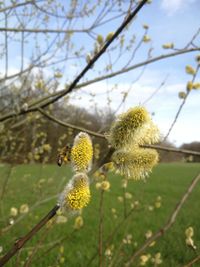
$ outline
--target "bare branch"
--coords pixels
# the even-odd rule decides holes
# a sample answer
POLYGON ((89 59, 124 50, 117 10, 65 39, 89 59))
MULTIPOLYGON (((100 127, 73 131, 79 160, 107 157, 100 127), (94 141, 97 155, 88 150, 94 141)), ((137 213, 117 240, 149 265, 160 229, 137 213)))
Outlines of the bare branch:
POLYGON ((144 145, 141 147, 148 148, 153 148, 159 150, 170 152, 172 152, 184 154, 189 155, 200 156, 200 152, 196 151, 182 149, 169 147, 158 145, 144 145))
POLYGON ((193 266, 193 264, 198 262, 199 260, 200 262, 200 255, 199 255, 196 257, 188 263, 182 267, 189 267, 193 266))
POLYGON ((0 12, 5 12, 5 11, 14 9, 20 7, 30 4, 33 4, 35 0, 29 0, 31 1, 27 1, 20 3, 11 5, 4 8, 2 8, 1 7, 0 12))
POLYGON ((191 183, 184 194, 183 195, 179 202, 177 204, 174 210, 170 216, 166 224, 157 232, 143 244, 143 246, 136 251, 127 262, 125 265, 126 267, 131 266, 135 259, 147 248, 148 248, 151 243, 155 240, 156 240, 172 227, 173 223, 174 224, 177 217, 183 205, 186 201, 197 184, 199 182, 200 178, 200 174, 198 174, 192 181, 191 183))
POLYGON ((56 215, 56 213, 60 206, 57 203, 51 210, 36 226, 32 228, 32 230, 23 237, 17 240, 13 246, 0 260, 0 267, 4 266, 4 264, 18 252, 25 244, 28 241, 45 225, 48 221, 56 215))
POLYGON ((53 121, 62 126, 69 128, 75 129, 75 130, 87 132, 89 134, 93 136, 105 139, 105 136, 102 134, 100 134, 96 132, 85 129, 85 128, 73 125, 72 124, 61 121, 49 114, 44 111, 43 109, 39 108, 38 107, 38 111, 46 117, 52 121, 53 121))

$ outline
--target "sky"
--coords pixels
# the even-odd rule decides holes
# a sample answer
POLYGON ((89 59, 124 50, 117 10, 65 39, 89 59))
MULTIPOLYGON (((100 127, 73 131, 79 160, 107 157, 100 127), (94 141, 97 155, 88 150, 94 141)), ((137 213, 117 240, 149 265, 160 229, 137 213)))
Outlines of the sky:
MULTIPOLYGON (((145 103, 145 107, 154 114, 153 119, 158 125, 164 137, 167 132, 175 116, 182 101, 178 97, 179 91, 186 91, 186 84, 191 79, 190 75, 186 74, 185 69, 186 64, 196 67, 195 56, 200 53, 196 52, 185 55, 172 58, 166 60, 160 61, 148 66, 140 80, 135 82, 131 87, 132 80, 133 82, 139 74, 141 70, 135 70, 113 79, 93 85, 84 88, 84 92, 96 92, 96 103, 103 108, 107 102, 107 94, 102 94, 108 90, 111 90, 114 84, 118 84, 117 92, 113 91, 110 97, 112 99, 111 108, 115 111, 120 104, 122 96, 120 97, 119 91, 122 92, 130 90, 127 100, 118 111, 118 113, 125 112, 128 108, 145 103), (146 103, 145 102, 155 91, 166 78, 165 85, 161 87, 157 94, 146 103)), ((141 32, 141 25, 146 23, 150 26, 149 35, 152 39, 151 45, 154 47, 153 55, 157 55, 169 52, 162 49, 162 44, 174 42, 177 48, 181 48, 186 45, 200 26, 200 19, 199 15, 200 5, 200 1, 190 0, 163 0, 161 1, 153 1, 151 5, 146 6, 139 14, 135 25, 135 29, 141 32)), ((182 111, 169 137, 169 141, 178 146, 184 143, 188 143, 194 141, 200 141, 200 91, 192 91, 190 94, 182 111)), ((86 100, 91 101, 89 96, 83 94, 83 96, 80 101, 75 101, 75 103, 79 103, 86 107, 86 100)), ((141 61, 143 57, 143 49, 140 49, 136 59, 136 63, 141 61)), ((200 82, 200 75, 197 75, 196 81, 200 82)))
MULTIPOLYGON (((195 57, 200 51, 171 58, 148 65, 143 71, 143 68, 133 70, 124 74, 91 85, 73 93, 71 97, 71 102, 92 111, 96 105, 99 109, 104 109, 108 107, 108 100, 110 103, 110 109, 119 114, 136 105, 144 105, 153 115, 153 119, 158 125, 163 136, 166 134, 174 118, 182 101, 178 97, 178 92, 186 90, 186 84, 192 77, 185 72, 185 65, 196 66, 195 57), (122 104, 123 94, 128 92, 128 96, 126 101, 122 104), (157 89, 158 91, 151 99, 151 97, 157 89), (139 80, 138 77, 142 72, 143 74, 139 80), (164 80, 164 85, 160 87, 164 80)), ((127 36, 131 38, 131 36, 136 35, 136 41, 140 39, 144 33, 143 24, 150 25, 148 35, 152 40, 148 43, 143 43, 136 55, 131 65, 145 60, 149 48, 153 46, 152 56, 158 56, 171 51, 162 49, 162 44, 173 42, 176 48, 182 48, 189 42, 200 26, 200 19, 199 15, 200 5, 200 0, 153 0, 150 5, 145 5, 139 13, 136 20, 130 26, 127 36)), ((194 141, 200 141, 200 90, 192 90, 182 111, 169 137, 169 141, 173 142, 177 146, 194 141)), ((82 62, 70 62, 62 69, 64 74, 61 82, 60 89, 67 80, 72 80, 82 69, 86 63, 84 59, 82 62)), ((88 72, 82 81, 89 80, 98 77, 99 73, 105 66, 108 62, 108 55, 103 55, 94 66, 92 70, 88 72)), ((9 74, 19 70, 18 64, 21 60, 19 52, 20 48, 16 46, 12 46, 10 53, 9 66, 9 74)), ((80 47, 84 44, 86 53, 91 51, 93 44, 89 38, 82 34, 76 33, 73 37, 75 44, 80 47)), ((95 29, 95 33, 105 36, 111 31, 115 31, 117 26, 122 22, 122 17, 106 26, 95 29)), ((113 68, 113 71, 117 71, 130 56, 130 53, 126 53, 113 68)), ((30 46, 25 52, 25 64, 28 64, 29 58, 33 47, 30 46)), ((92 17, 83 22, 85 26, 90 24, 92 17)), ((49 77, 54 70, 46 70, 46 75, 49 77)), ((3 71, 3 63, 0 61, 0 71, 3 71)), ((200 75, 198 74, 195 81, 200 82, 200 75)), ((198 37, 196 43, 200 44, 200 37, 198 37)), ((80 22, 75 26, 80 27, 80 22)), ((54 22, 50 26, 55 27, 54 22)), ((115 55, 113 52, 113 59, 115 55)))

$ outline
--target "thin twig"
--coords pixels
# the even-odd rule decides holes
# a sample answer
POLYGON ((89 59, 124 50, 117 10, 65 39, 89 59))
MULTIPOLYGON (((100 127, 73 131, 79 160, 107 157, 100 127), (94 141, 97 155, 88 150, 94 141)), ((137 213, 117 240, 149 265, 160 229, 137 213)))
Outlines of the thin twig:
POLYGON ((29 257, 27 259, 24 265, 24 267, 27 267, 31 265, 33 260, 34 255, 35 255, 40 247, 40 246, 45 239, 51 228, 49 227, 47 228, 46 228, 43 234, 39 240, 38 241, 36 245, 35 245, 33 250, 29 257))
POLYGON ((157 89, 142 103, 142 105, 146 105, 147 103, 148 102, 156 95, 165 84, 169 76, 169 74, 167 74, 165 78, 161 83, 157 89))
POLYGON ((127 216, 127 212, 126 201, 126 190, 123 186, 123 200, 124 214, 124 220, 127 216))
POLYGON ((188 263, 182 267, 189 267, 193 266, 193 264, 199 261, 200 261, 200 255, 199 255, 196 257, 188 263))
POLYGON ((8 172, 7 176, 6 176, 2 186, 1 194, 0 199, 0 201, 2 201, 4 197, 6 190, 6 186, 7 188, 8 181, 10 177, 12 172, 13 166, 11 165, 8 172))
MULTIPOLYGON (((104 241, 104 245, 105 243, 104 248, 106 248, 106 246, 110 243, 114 236, 116 236, 116 234, 119 230, 124 224, 133 212, 134 210, 135 209, 131 209, 128 213, 125 219, 123 218, 116 226, 111 233, 107 238, 105 242, 104 241)), ((87 264, 87 267, 91 266, 91 265, 94 260, 98 255, 98 250, 96 250, 96 252, 94 254, 90 259, 87 264)))
POLYGON ((0 12, 5 12, 5 11, 13 9, 24 6, 29 4, 33 4, 34 0, 30 0, 32 1, 27 1, 20 3, 17 4, 16 2, 15 4, 5 7, 6 8, 2 8, 1 7, 0 12))
MULTIPOLYGON (((76 130, 83 131, 91 135, 99 138, 106 139, 106 136, 103 134, 98 133, 84 128, 67 123, 63 122, 51 115, 47 113, 42 109, 38 109, 42 114, 51 120, 62 126, 69 128, 75 129, 76 130)), ((178 153, 189 155, 200 156, 200 152, 196 151, 182 149, 169 147, 158 145, 141 145, 143 146, 141 147, 153 149, 152 148, 159 150, 178 153)))
POLYGON ((49 119, 53 121, 62 126, 69 128, 75 129, 75 130, 87 132, 89 134, 93 136, 105 139, 105 136, 102 134, 100 134, 96 132, 90 130, 86 130, 85 128, 73 125, 69 123, 64 122, 54 117, 40 108, 38 108, 39 112, 49 119))
MULTIPOLYGON (((163 142, 166 141, 166 140, 170 134, 174 126, 175 125, 180 114, 184 105, 185 105, 187 99, 191 91, 192 90, 188 90, 185 97, 184 98, 180 106, 179 107, 179 108, 171 125, 168 131, 163 140, 163 142)), ((200 67, 200 65, 198 65, 196 69, 195 74, 194 73, 193 78, 191 82, 193 83, 194 82, 197 75, 198 71, 200 67)))
POLYGON ((70 236, 68 235, 64 237, 59 240, 58 240, 52 244, 52 246, 47 249, 44 253, 37 258, 32 260, 34 261, 32 262, 36 262, 38 261, 46 255, 55 248, 57 247, 65 241, 69 239, 71 235, 73 235, 76 230, 75 229, 71 232, 70 236))
MULTIPOLYGON (((8 231, 14 226, 26 217, 28 213, 20 215, 17 219, 16 219, 14 224, 9 225, 2 229, 1 228, 0 235, 0 236, 8 231)), ((35 209, 41 205, 52 200, 57 198, 58 196, 59 195, 56 195, 49 197, 45 199, 41 200, 37 202, 30 208, 29 212, 33 211, 35 209)))
POLYGON ((99 261, 99 267, 102 267, 103 265, 103 254, 102 256, 103 250, 103 202, 104 190, 101 190, 100 195, 99 213, 99 234, 98 245, 99 261))
POLYGON ((144 145, 141 147, 148 148, 153 148, 158 150, 172 152, 188 155, 200 156, 200 152, 199 151, 195 151, 182 149, 169 147, 158 145, 144 145))
POLYGON ((9 179, 10 179, 13 167, 12 164, 9 169, 8 173, 5 178, 3 183, 0 197, 0 203, 1 211, 1 215, 4 222, 5 220, 3 205, 3 200, 6 190, 9 179))
POLYGON ((0 27, 0 32, 11 32, 24 33, 28 32, 29 33, 58 33, 71 34, 77 32, 75 33, 79 33, 88 32, 90 30, 88 29, 76 29, 70 30, 54 29, 48 29, 50 28, 44 29, 38 29, 34 28, 36 29, 28 28, 30 29, 26 28, 12 28, 4 27, 0 27))
POLYGON ((137 257, 147 248, 148 248, 151 243, 155 240, 157 239, 170 229, 175 222, 176 218, 180 211, 183 205, 186 201, 197 184, 199 182, 200 178, 200 174, 198 174, 192 181, 191 183, 184 194, 183 195, 179 202, 177 204, 165 225, 157 232, 151 237, 148 239, 146 241, 130 258, 125 264, 125 267, 133 266, 132 265, 132 264, 137 257))
POLYGON ((13 246, 0 260, 0 267, 4 266, 20 249, 24 246, 26 242, 30 240, 46 223, 56 215, 56 213, 60 206, 57 203, 44 218, 37 224, 33 227, 31 231, 27 233, 24 237, 20 238, 15 242, 13 246))

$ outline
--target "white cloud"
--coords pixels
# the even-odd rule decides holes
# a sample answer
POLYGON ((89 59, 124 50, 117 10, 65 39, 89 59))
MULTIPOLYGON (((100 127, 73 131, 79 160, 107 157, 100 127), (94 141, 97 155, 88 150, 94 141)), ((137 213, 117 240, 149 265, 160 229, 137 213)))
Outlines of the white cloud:
POLYGON ((167 15, 172 15, 178 11, 184 8, 185 8, 192 3, 196 1, 197 0, 162 0, 161 4, 161 8, 167 12, 169 14, 167 15))

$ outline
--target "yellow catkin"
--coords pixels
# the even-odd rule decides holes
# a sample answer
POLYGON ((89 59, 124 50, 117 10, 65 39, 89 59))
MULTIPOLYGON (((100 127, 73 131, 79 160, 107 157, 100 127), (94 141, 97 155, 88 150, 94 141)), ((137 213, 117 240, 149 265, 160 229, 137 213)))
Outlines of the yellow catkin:
POLYGON ((120 174, 125 175, 125 177, 130 178, 137 180, 146 178, 151 171, 153 167, 157 164, 158 160, 158 154, 156 150, 139 148, 135 147, 132 151, 122 150, 115 151, 112 157, 116 170, 120 172, 120 174))
POLYGON ((132 141, 132 144, 142 145, 147 144, 154 144, 158 142, 159 142, 160 138, 160 132, 157 126, 151 121, 149 121, 149 122, 145 124, 141 127, 136 130, 134 137, 132 141))
POLYGON ((102 181, 101 185, 101 189, 105 191, 108 191, 110 189, 110 185, 109 181, 102 181))
POLYGON ((66 211, 76 211, 81 209, 85 207, 89 202, 91 197, 90 193, 89 184, 89 180, 86 174, 84 173, 76 173, 68 183, 63 191, 60 196, 59 199, 60 208, 61 214, 66 211))
POLYGON ((75 171, 86 172, 90 169, 90 166, 92 161, 93 153, 93 149, 91 140, 88 134, 81 132, 76 137, 74 141, 74 144, 71 150, 71 159, 72 165, 75 171))
POLYGON ((148 112, 147 111, 144 107, 134 107, 121 115, 117 118, 116 122, 112 125, 109 136, 108 138, 112 146, 116 149, 122 148, 127 145, 130 145, 134 139, 134 133, 135 135, 137 129, 141 127, 145 124, 151 121, 151 119, 148 112))
POLYGON ((174 48, 174 44, 172 43, 165 43, 167 44, 163 44, 162 47, 165 49, 173 49, 174 48))
POLYGON ((193 88, 193 84, 190 80, 187 84, 187 91, 191 91, 193 88))
POLYGON ((196 89, 194 90, 200 89, 200 83, 196 82, 198 83, 193 83, 193 89, 196 89))
POLYGON ((151 38, 149 36, 145 35, 143 37, 143 42, 145 42, 146 43, 151 41, 151 38))
POLYGON ((193 237, 194 233, 193 227, 189 227, 185 230, 185 234, 187 238, 191 237, 189 238, 193 237))
POLYGON ((74 228, 77 230, 81 228, 83 226, 84 222, 82 216, 77 216, 79 217, 76 217, 74 224, 74 228))
POLYGON ((77 174, 73 182, 73 185, 71 190, 68 191, 65 197, 65 199, 66 205, 70 207, 73 210, 79 210, 86 206, 89 203, 91 195, 90 196, 90 191, 88 183, 88 181, 85 176, 81 174, 77 174))
POLYGON ((187 73, 191 75, 195 75, 196 71, 195 70, 192 66, 188 65, 185 67, 186 73, 187 73))

